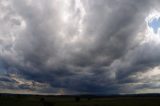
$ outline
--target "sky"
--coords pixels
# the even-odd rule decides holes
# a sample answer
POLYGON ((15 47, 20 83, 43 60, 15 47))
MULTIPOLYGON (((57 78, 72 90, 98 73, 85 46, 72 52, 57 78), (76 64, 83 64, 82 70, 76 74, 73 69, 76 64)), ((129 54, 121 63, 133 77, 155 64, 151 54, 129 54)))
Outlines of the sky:
POLYGON ((160 0, 0 0, 0 93, 14 93, 37 94, 69 95, 75 94, 122 94, 153 93, 160 93, 160 0))
POLYGON ((154 33, 157 33, 159 28, 160 28, 160 18, 156 19, 158 18, 152 18, 154 19, 150 22, 149 23, 149 27, 151 27, 153 29, 154 33))

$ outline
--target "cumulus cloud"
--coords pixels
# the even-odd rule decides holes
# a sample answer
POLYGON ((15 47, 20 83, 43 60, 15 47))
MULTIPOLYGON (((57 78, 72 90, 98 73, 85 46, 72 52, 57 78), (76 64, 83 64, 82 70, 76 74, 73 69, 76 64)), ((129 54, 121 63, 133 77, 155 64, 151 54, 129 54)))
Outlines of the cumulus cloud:
POLYGON ((98 0, 100 1, 92 0, 32 0, 1 0, 0 3, 0 51, 0 89, 6 89, 13 92, 24 91, 34 93, 51 93, 58 94, 63 91, 63 93, 74 94, 76 93, 103 94, 132 93, 147 92, 151 92, 159 87, 158 81, 159 72, 158 74, 160 59, 159 37, 155 39, 151 38, 152 34, 148 33, 147 27, 146 18, 153 10, 159 11, 159 4, 158 0, 149 1, 151 0, 122 0, 124 1, 116 0, 98 0))

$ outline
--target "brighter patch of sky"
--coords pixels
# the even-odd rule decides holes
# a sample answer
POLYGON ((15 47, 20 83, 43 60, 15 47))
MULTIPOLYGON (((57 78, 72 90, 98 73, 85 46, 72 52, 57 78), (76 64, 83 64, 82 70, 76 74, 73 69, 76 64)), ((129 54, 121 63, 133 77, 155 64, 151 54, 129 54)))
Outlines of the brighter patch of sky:
POLYGON ((155 34, 157 34, 160 27, 160 17, 158 18, 153 18, 152 21, 148 22, 149 28, 150 26, 153 30, 155 34))

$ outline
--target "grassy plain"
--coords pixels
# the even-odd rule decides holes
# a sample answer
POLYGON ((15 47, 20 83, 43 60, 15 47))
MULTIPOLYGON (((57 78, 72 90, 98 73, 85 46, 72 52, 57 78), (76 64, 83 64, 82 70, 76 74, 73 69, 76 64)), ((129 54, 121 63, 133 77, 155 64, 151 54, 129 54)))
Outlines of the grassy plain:
POLYGON ((33 95, 1 95, 0 98, 0 106, 160 106, 160 97, 158 96, 121 96, 102 96, 104 97, 96 96, 51 96, 33 95))

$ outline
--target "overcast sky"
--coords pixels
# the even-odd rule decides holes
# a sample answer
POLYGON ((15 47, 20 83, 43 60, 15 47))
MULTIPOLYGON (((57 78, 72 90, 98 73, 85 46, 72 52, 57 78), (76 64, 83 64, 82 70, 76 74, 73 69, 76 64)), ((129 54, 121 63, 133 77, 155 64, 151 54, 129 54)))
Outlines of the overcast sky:
POLYGON ((61 94, 108 94, 141 93, 160 93, 160 30, 159 32, 160 24, 160 0, 0 0, 0 92, 11 93, 28 93, 61 94))

